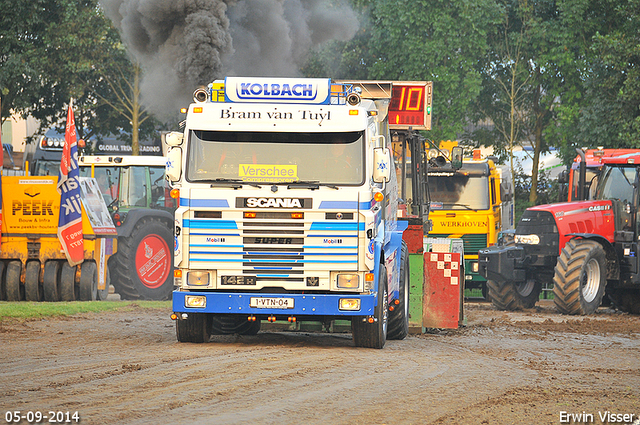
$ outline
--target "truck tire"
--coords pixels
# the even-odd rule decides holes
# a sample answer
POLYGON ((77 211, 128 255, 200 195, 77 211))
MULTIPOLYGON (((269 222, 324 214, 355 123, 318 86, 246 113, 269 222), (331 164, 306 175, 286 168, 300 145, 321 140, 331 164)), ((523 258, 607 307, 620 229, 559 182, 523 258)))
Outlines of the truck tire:
POLYGON ((80 266, 79 296, 79 301, 95 301, 97 298, 97 268, 94 262, 85 261, 80 266))
POLYGON ((20 261, 15 260, 11 261, 7 264, 6 277, 6 293, 7 301, 21 301, 23 297, 22 294, 24 291, 24 289, 20 283, 20 279, 22 264, 20 261))
POLYGON ((532 279, 530 279, 525 282, 520 283, 506 282, 501 288, 495 281, 487 280, 487 297, 498 310, 505 310, 512 311, 526 309, 534 307, 539 297, 542 290, 542 284, 532 279))
POLYGON ((260 320, 252 321, 248 321, 246 315, 239 316, 233 315, 220 315, 216 314, 211 316, 211 333, 214 335, 226 335, 230 334, 247 335, 255 335, 259 332, 261 325, 260 320))
POLYGON ((601 245, 594 241, 582 239, 571 239, 562 250, 555 267, 554 282, 554 302, 558 311, 564 314, 585 315, 594 313, 600 305, 604 294, 606 283, 606 255, 601 245))
POLYGON ((362 317, 357 316, 352 319, 352 332, 354 343, 358 347, 381 349, 384 347, 387 335, 388 318, 387 275, 385 266, 380 266, 377 295, 377 304, 374 310, 374 322, 370 323, 362 317))
POLYGON ((50 260, 45 263, 43 281, 43 286, 44 300, 50 302, 54 302, 59 301, 58 288, 60 280, 60 262, 54 260, 50 260))
POLYGON ((394 310, 389 312, 389 318, 387 340, 402 340, 408 335, 409 325, 409 297, 410 277, 409 268, 408 247, 403 240, 401 250, 400 274, 399 287, 399 295, 398 299, 399 303, 394 306, 394 310))
POLYGON ((43 298, 42 291, 40 287, 39 276, 40 278, 40 262, 37 260, 31 260, 26 263, 25 272, 25 281, 24 285, 25 291, 25 301, 41 301, 43 298))
POLYGON ((61 301, 76 301, 75 281, 76 267, 74 266, 70 266, 68 262, 64 261, 62 264, 62 268, 60 278, 60 284, 58 289, 58 293, 61 301))
POLYGON ((210 330, 210 315, 203 313, 189 313, 187 319, 180 319, 176 320, 176 335, 179 342, 203 343, 209 341, 211 335, 210 330))
POLYGON ((136 225, 130 237, 118 238, 118 249, 113 264, 113 284, 116 291, 124 299, 169 300, 173 290, 173 248, 174 241, 171 231, 172 227, 159 219, 153 218, 143 218, 136 225))
POLYGON ((635 289, 616 289, 611 291, 608 295, 614 307, 620 311, 632 314, 640 314, 640 288, 635 289))

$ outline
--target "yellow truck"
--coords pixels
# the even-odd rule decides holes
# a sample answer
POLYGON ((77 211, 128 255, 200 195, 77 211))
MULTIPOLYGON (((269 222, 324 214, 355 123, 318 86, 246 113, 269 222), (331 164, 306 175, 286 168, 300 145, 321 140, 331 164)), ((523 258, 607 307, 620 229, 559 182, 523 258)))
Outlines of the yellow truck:
POLYGON ((57 190, 57 176, 2 176, 2 215, 0 257, 0 299, 11 301, 49 301, 104 300, 108 295, 110 279, 107 264, 108 258, 116 252, 116 233, 110 218, 101 216, 100 204, 94 209, 97 198, 83 195, 82 220, 84 251, 84 261, 78 266, 70 266, 57 236, 61 197, 57 190))
POLYGON ((449 238, 462 239, 464 246, 464 261, 465 287, 469 289, 478 288, 482 290, 482 294, 486 297, 486 281, 478 272, 478 251, 495 244, 499 232, 513 227, 512 215, 513 207, 513 182, 508 168, 497 166, 492 158, 481 158, 477 151, 474 155, 475 159, 463 159, 461 168, 455 170, 447 159, 449 146, 443 146, 441 150, 433 149, 429 151, 430 163, 439 165, 428 169, 428 185, 431 202, 429 216, 433 226, 428 238, 449 238))

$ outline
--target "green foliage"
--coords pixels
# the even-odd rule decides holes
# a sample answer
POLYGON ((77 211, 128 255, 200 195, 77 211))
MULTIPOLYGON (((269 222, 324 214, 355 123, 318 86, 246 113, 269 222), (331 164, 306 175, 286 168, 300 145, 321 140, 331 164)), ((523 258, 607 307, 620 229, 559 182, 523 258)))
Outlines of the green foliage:
POLYGON ((464 127, 471 102, 479 95, 482 81, 479 65, 489 49, 487 38, 494 31, 500 15, 500 7, 492 0, 470 0, 455 2, 444 1, 378 0, 371 5, 371 39, 370 50, 375 60, 369 65, 369 77, 373 79, 394 80, 421 80, 434 81, 432 139, 437 140, 455 139, 464 127))
MULTIPOLYGON (((40 134, 53 125, 62 127, 66 118, 66 108, 70 99, 74 98, 74 111, 79 137, 85 138, 98 134, 106 135, 110 133, 132 132, 132 112, 126 102, 121 102, 123 95, 118 89, 126 86, 132 78, 134 67, 122 45, 118 34, 104 15, 96 0, 48 0, 26 1, 0 0, 0 66, 0 91, 2 95, 2 120, 7 119, 10 109, 24 116, 30 115, 40 121, 40 134)), ((158 122, 150 119, 142 129, 148 133, 154 131, 158 122)))
POLYGON ((640 0, 607 1, 601 15, 606 24, 598 28, 589 51, 592 61, 592 69, 586 84, 586 105, 581 111, 577 133, 583 144, 592 147, 600 146, 609 147, 640 147, 640 24, 640 0))

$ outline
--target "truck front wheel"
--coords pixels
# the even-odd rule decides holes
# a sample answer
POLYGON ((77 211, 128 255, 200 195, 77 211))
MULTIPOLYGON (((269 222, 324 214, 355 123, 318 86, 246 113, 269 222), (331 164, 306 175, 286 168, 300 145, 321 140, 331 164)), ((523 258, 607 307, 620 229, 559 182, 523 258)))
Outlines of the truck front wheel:
POLYGON ((401 250, 401 257, 400 272, 398 304, 394 306, 394 310, 389 312, 389 322, 387 339, 392 340, 402 340, 408 335, 409 307, 409 287, 410 279, 409 266, 408 249, 406 244, 403 240, 401 250))
POLYGON ((354 317, 352 320, 352 333, 354 342, 357 347, 373 348, 380 349, 384 347, 387 335, 388 307, 388 300, 387 277, 386 268, 381 266, 379 272, 377 295, 377 304, 374 310, 373 320, 372 324, 368 321, 369 317, 354 317))
POLYGON ((176 320, 176 335, 179 342, 203 343, 209 341, 211 335, 210 330, 210 318, 208 314, 202 313, 189 313, 186 319, 180 319, 176 320))
POLYGON ((487 288, 487 296, 494 306, 499 310, 504 310, 513 311, 535 307, 534 306, 538 299, 542 289, 541 283, 533 279, 530 279, 525 282, 515 283, 511 282, 507 282, 500 286, 495 282, 490 280, 486 282, 487 288))
POLYGON ((594 241, 582 239, 571 239, 562 250, 555 267, 554 282, 554 302, 557 309, 563 314, 586 315, 594 313, 601 303, 604 294, 606 283, 606 255, 601 245, 594 241))

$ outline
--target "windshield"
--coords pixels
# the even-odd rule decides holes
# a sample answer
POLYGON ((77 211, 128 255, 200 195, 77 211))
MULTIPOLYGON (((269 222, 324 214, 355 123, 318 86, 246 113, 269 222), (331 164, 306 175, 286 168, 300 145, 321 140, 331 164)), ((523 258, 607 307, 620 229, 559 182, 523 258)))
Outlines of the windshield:
POLYGON ((439 208, 433 206, 433 202, 436 205, 442 204, 442 209, 463 209, 482 210, 489 209, 490 204, 489 197, 489 179, 485 176, 471 176, 459 174, 453 174, 451 175, 429 175, 428 180, 432 208, 439 208))
POLYGON ((619 200, 625 202, 632 202, 634 193, 633 186, 635 179, 636 169, 632 167, 606 167, 603 171, 602 175, 596 189, 595 199, 600 200, 619 200))
POLYGON ((210 182, 223 179, 257 183, 289 183, 299 181, 309 181, 328 184, 359 185, 363 183, 363 156, 364 149, 363 132, 318 133, 238 132, 199 131, 192 130, 189 136, 189 141, 186 177, 189 182, 210 182))
POLYGON ((60 160, 36 160, 35 168, 34 169, 32 175, 37 176, 58 176, 60 169, 60 160))
MULTIPOLYGON (((96 179, 106 205, 110 205, 112 201, 118 197, 119 181, 119 167, 102 167, 94 167, 94 176, 96 179)), ((91 166, 81 166, 79 172, 80 176, 85 177, 91 177, 91 166)))

